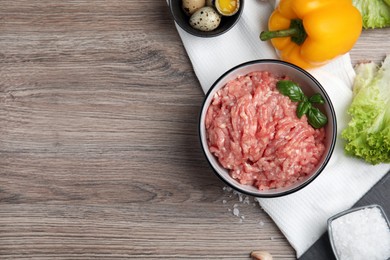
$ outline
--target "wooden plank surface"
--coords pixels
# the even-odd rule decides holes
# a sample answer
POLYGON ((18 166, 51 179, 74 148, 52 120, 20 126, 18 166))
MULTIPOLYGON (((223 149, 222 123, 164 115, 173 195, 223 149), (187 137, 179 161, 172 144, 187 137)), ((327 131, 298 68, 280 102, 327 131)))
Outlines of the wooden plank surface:
MULTIPOLYGON (((197 133, 197 121, 203 94, 164 1, 94 0, 51 1, 2 0, 0 9, 0 258, 27 259, 116 259, 125 258, 144 259, 178 258, 193 259, 248 259, 252 250, 266 250, 272 253, 275 259, 295 259, 295 252, 273 222, 249 196, 249 203, 240 202, 236 195, 223 189, 224 185, 209 168, 200 149, 197 133), (234 216, 231 211, 236 206, 240 211, 240 216, 234 216)), ((373 60, 379 63, 390 50, 390 29, 365 31, 350 55, 354 63, 363 60, 373 60)))

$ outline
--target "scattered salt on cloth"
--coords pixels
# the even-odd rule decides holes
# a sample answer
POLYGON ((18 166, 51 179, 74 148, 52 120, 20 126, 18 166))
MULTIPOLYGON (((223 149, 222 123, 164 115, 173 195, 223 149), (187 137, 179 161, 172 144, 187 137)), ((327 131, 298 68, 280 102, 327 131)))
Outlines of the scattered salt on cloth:
MULTIPOLYGON (((353 158, 346 157, 343 150, 343 142, 340 136, 341 131, 346 125, 349 119, 346 112, 352 98, 351 88, 355 74, 351 63, 349 53, 318 69, 309 70, 328 92, 336 111, 339 137, 332 158, 322 174, 303 190, 284 197, 269 199, 258 199, 261 206, 267 212, 289 241, 296 251, 298 258, 326 231, 326 223, 328 218, 341 211, 349 208, 356 202, 377 182, 390 170, 390 164, 384 164, 373 166, 353 158)), ((241 63, 258 59, 273 59, 278 58, 275 51, 269 42, 260 42, 259 37, 260 32, 267 29, 267 23, 274 6, 267 1, 249 0, 245 2, 241 19, 231 30, 221 36, 213 38, 199 38, 188 34, 177 25, 177 29, 203 91, 206 93, 212 85, 224 72, 241 63)))

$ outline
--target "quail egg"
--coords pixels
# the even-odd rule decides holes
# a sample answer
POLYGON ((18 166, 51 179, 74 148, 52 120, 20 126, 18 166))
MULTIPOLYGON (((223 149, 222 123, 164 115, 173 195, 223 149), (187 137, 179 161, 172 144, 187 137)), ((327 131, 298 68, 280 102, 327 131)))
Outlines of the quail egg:
POLYGON ((199 9, 205 6, 206 4, 206 0, 183 0, 182 3, 182 8, 187 15, 189 16, 196 12, 199 9))
POLYGON ((221 15, 212 7, 207 6, 201 8, 194 13, 190 18, 189 22, 192 27, 199 30, 204 31, 211 31, 217 28, 219 25, 221 21, 221 15))
POLYGON ((224 16, 231 16, 237 13, 240 7, 240 0, 215 0, 215 7, 220 14, 224 16))

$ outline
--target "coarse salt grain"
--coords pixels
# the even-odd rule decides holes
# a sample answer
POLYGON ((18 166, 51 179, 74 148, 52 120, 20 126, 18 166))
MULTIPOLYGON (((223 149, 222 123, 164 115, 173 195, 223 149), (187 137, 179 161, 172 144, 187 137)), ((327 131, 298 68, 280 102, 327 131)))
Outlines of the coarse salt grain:
POLYGON ((340 260, 368 260, 384 260, 390 258, 390 231, 385 218, 378 207, 371 207, 369 208, 361 209, 342 216, 332 221, 331 226, 331 231, 334 245, 340 260))
POLYGON ((259 224, 260 227, 263 227, 265 223, 262 221, 260 221, 259 224))

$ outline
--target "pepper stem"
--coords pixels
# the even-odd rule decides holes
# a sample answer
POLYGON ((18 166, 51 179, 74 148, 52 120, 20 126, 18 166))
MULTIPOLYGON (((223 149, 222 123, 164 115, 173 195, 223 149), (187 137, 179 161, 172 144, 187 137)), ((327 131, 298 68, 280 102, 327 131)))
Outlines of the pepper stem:
POLYGON ((306 32, 304 28, 302 20, 298 19, 292 19, 290 25, 291 26, 287 29, 274 31, 265 31, 261 32, 260 37, 261 40, 264 41, 269 40, 273 38, 290 37, 292 41, 299 45, 303 44, 307 36, 306 32))

